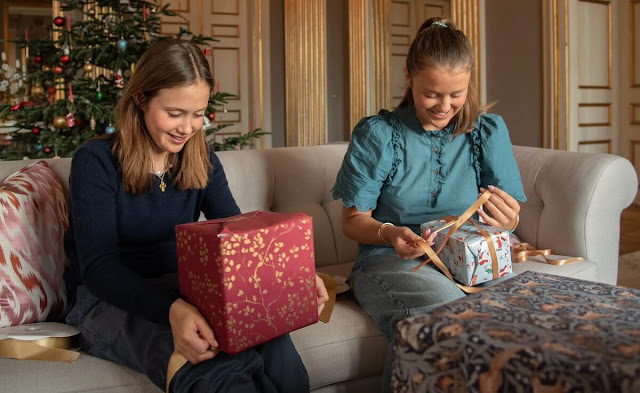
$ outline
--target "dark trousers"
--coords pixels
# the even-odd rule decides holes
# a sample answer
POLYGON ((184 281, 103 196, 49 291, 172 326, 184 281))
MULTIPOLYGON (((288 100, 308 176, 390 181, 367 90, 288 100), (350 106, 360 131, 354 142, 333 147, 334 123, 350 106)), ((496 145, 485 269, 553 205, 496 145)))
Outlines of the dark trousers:
MULTIPOLYGON (((80 345, 83 350, 94 356, 110 360, 147 375, 153 383, 164 391, 165 387, 168 362, 174 348, 172 334, 170 326, 151 322, 138 316, 132 315, 93 296, 84 286, 79 286, 76 304, 66 318, 66 322, 80 329, 80 345)), ((171 391, 176 393, 191 392, 230 392, 249 393, 253 392, 274 393, 293 393, 310 392, 309 383, 307 371, 289 336, 285 335, 232 356, 222 352, 212 359, 194 365, 188 362, 177 372, 171 383, 171 391)))

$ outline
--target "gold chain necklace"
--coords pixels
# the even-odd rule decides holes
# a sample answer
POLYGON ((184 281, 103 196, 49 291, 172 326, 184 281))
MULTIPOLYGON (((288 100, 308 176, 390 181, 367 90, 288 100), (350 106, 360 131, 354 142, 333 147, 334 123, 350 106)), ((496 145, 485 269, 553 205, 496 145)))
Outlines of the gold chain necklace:
MULTIPOLYGON (((167 171, 167 170, 163 171, 154 171, 153 174, 155 174, 160 180, 159 189, 160 187, 161 192, 163 192, 164 193, 166 189, 166 184, 164 181, 164 176, 166 175, 167 171)), ((170 168, 173 166, 170 164, 167 166, 170 168)))
POLYGON ((164 177, 166 173, 166 171, 165 171, 161 173, 160 171, 157 171, 153 173, 160 179, 160 183, 159 187, 161 191, 161 192, 165 192, 166 188, 166 184, 164 181, 164 177))

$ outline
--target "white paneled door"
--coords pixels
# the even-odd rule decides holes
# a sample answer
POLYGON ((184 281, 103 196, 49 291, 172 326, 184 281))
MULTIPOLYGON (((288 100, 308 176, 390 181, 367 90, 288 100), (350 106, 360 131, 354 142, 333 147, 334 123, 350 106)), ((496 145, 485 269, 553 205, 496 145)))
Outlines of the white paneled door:
POLYGON ((640 0, 552 0, 543 4, 545 42, 544 47, 545 61, 545 147, 574 151, 617 154, 630 159, 640 174, 640 0))
MULTIPOLYGON (((216 114, 215 123, 232 124, 214 136, 219 141, 223 138, 243 134, 254 128, 263 128, 270 131, 269 118, 264 115, 269 112, 268 101, 262 97, 269 97, 268 85, 264 79, 269 62, 268 41, 268 0, 159 0, 160 5, 170 4, 169 8, 183 17, 164 17, 162 23, 162 34, 173 35, 183 26, 194 33, 212 36, 217 39, 208 55, 214 77, 220 90, 234 95, 226 106, 225 111, 221 111, 216 114)), ((258 142, 258 147, 270 147, 270 137, 268 136, 258 142)))

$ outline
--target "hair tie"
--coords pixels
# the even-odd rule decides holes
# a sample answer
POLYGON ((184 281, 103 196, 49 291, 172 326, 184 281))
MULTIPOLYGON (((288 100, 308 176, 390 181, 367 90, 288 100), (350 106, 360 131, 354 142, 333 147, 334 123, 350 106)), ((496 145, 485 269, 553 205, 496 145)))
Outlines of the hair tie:
POLYGON ((450 27, 444 22, 440 21, 436 21, 432 22, 431 26, 450 27))

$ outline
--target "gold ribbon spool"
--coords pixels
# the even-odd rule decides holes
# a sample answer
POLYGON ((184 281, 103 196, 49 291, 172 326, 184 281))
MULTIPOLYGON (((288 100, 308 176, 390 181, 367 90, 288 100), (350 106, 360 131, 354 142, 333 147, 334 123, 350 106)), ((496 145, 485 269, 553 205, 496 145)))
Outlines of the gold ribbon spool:
POLYGON ((10 338, 0 340, 0 356, 16 359, 25 360, 37 360, 66 362, 70 363, 75 361, 79 355, 79 352, 68 350, 71 346, 71 337, 52 337, 35 340, 21 340, 10 338))

